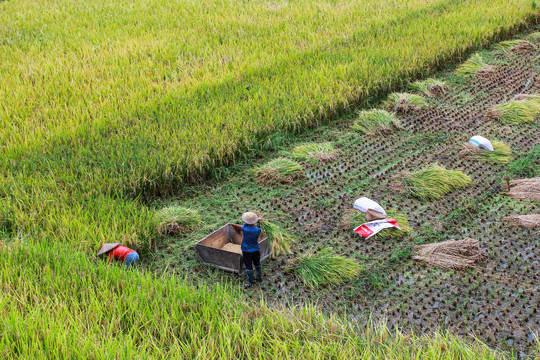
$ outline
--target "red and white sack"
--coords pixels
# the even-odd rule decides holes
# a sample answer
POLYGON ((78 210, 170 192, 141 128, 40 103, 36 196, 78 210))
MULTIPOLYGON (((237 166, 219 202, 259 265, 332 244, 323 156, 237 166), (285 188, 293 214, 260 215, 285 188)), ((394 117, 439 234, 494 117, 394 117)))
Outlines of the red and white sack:
POLYGON ((363 237, 367 239, 372 236, 376 234, 383 229, 388 228, 394 227, 400 229, 400 228, 395 219, 384 219, 380 220, 377 220, 365 223, 361 225, 354 229, 354 231, 363 237))

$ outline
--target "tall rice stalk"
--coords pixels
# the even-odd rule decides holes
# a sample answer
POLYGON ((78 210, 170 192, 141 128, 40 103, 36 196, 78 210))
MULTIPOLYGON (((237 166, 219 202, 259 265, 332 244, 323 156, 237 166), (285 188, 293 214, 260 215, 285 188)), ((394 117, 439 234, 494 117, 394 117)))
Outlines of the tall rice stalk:
POLYGON ((488 111, 487 116, 507 123, 518 124, 533 122, 540 113, 540 95, 523 95, 516 99, 511 100, 505 103, 497 105, 488 111))
POLYGON ((480 54, 477 53, 473 55, 465 62, 456 69, 456 74, 464 76, 469 76, 477 74, 483 74, 495 71, 495 67, 486 63, 480 54))
POLYGON ((265 220, 260 222, 260 226, 262 231, 267 235, 269 243, 271 247, 272 257, 275 257, 279 255, 290 254, 291 252, 291 245, 294 241, 294 238, 286 231, 277 225, 271 222, 265 220))
POLYGON ((303 172, 303 166, 299 163, 291 159, 281 157, 270 161, 263 165, 257 167, 252 170, 256 175, 259 183, 267 185, 278 183, 290 183, 299 178, 303 172))
POLYGON ((309 160, 330 161, 335 159, 337 152, 332 143, 328 142, 322 143, 310 143, 299 145, 292 149, 289 155, 295 159, 304 161, 309 160))
POLYGON ((325 284, 338 285, 355 278, 362 267, 354 260, 337 255, 329 248, 325 248, 316 253, 313 249, 304 255, 300 256, 292 262, 294 272, 302 281, 304 285, 315 288, 325 284))
POLYGON ((373 135, 390 132, 395 128, 401 128, 402 126, 401 122, 395 114, 382 109, 374 109, 370 110, 365 110, 358 112, 358 115, 354 123, 351 127, 352 129, 368 135, 373 135))
POLYGON ((466 187, 472 182, 471 178, 460 170, 448 170, 439 165, 431 165, 431 166, 412 174, 405 175, 402 179, 402 183, 405 189, 411 193, 414 196, 424 201, 427 201, 440 198, 449 192, 466 187))

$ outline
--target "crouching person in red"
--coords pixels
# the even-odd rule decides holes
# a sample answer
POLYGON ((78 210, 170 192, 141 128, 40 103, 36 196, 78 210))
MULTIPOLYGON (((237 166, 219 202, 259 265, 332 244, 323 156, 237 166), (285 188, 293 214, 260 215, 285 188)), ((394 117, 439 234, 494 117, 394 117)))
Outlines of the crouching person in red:
POLYGON ((114 260, 119 261, 125 264, 125 266, 129 268, 134 266, 139 259, 139 255, 136 251, 125 246, 120 245, 120 243, 108 243, 103 246, 97 254, 98 256, 108 254, 109 262, 114 260))

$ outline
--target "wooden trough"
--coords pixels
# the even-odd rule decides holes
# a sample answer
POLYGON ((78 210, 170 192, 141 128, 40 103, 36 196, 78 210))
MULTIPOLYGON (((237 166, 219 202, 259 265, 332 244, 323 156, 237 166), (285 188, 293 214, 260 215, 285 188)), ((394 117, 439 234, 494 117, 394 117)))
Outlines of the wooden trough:
MULTIPOLYGON (((217 267, 224 270, 240 274, 244 271, 243 257, 240 248, 242 241, 242 232, 238 231, 229 223, 196 243, 194 247, 202 261, 206 263, 217 267)), ((271 253, 269 244, 265 234, 261 233, 259 237, 259 242, 261 257, 261 261, 267 259, 271 253)))

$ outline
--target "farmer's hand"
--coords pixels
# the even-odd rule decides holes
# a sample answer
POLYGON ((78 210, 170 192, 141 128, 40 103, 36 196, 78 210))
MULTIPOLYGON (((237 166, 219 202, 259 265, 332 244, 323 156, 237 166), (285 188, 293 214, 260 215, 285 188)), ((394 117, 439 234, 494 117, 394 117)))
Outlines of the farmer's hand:
POLYGON ((259 217, 259 222, 262 221, 266 220, 262 217, 259 217))

